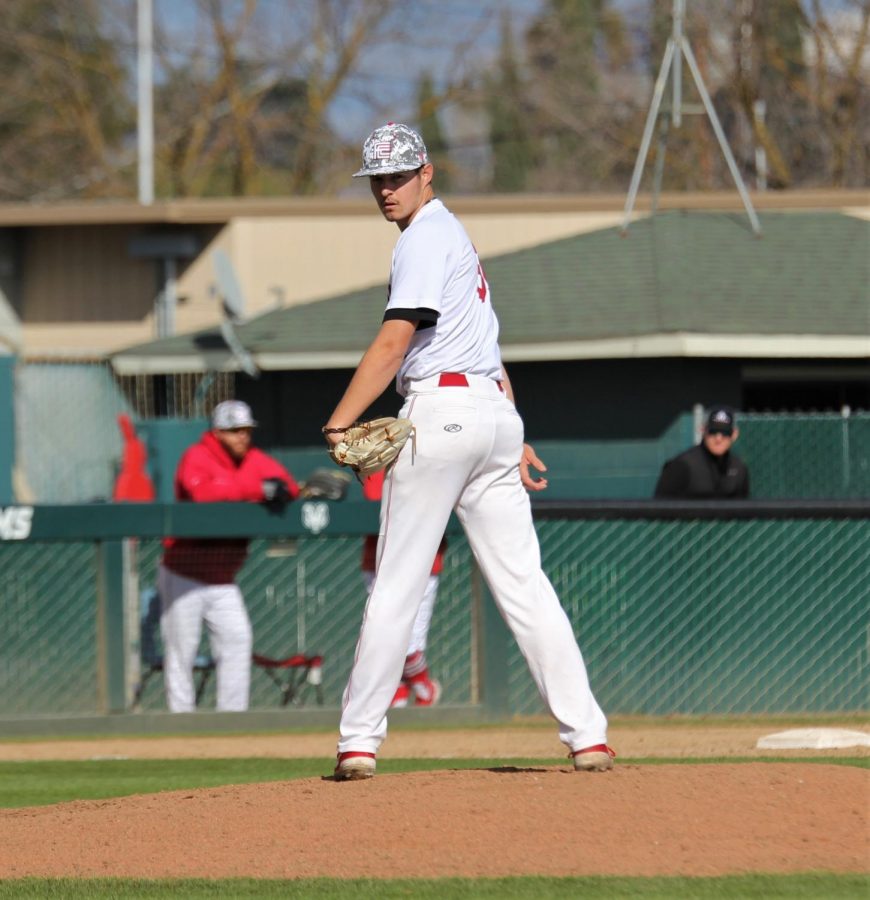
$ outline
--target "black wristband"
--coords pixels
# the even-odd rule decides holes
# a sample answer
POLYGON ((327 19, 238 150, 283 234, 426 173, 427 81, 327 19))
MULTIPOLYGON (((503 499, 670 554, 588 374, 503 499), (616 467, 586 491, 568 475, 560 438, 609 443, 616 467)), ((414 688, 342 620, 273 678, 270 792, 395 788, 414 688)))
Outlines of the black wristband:
POLYGON ((349 427, 323 427, 321 430, 324 435, 331 434, 341 434, 346 433, 349 429, 349 427))

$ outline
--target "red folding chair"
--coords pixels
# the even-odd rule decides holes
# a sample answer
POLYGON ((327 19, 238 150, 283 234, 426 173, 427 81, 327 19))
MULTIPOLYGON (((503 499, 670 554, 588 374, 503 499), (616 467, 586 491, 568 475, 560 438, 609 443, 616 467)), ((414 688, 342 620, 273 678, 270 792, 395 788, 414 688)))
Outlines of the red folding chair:
POLYGON ((303 705, 306 691, 309 687, 313 688, 317 704, 323 706, 322 677, 322 667, 323 657, 319 655, 313 656, 298 654, 282 659, 274 659, 254 653, 252 659, 253 663, 262 669, 269 678, 278 686, 282 696, 281 705, 286 706, 293 702, 303 705))

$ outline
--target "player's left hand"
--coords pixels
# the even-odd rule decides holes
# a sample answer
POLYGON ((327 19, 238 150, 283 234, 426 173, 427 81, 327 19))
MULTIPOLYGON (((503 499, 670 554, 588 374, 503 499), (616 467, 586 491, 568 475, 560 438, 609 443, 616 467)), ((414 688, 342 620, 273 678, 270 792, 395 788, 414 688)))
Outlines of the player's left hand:
POLYGON ((523 450, 519 466, 520 474, 522 483, 525 488, 530 491, 540 491, 546 489, 548 482, 546 478, 534 478, 530 471, 530 466, 540 472, 546 472, 548 467, 539 459, 531 445, 527 444, 523 444, 523 450))

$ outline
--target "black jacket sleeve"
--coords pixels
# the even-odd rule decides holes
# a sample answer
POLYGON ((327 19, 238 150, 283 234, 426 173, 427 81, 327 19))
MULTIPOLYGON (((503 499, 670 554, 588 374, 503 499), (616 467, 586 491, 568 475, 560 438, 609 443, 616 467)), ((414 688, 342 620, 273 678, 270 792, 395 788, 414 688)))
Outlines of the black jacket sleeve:
POLYGON ((741 475, 739 484, 734 496, 743 499, 749 498, 750 492, 749 471, 745 464, 741 461, 740 467, 741 469, 741 475))
POLYGON ((685 498, 689 482, 689 468, 683 460, 676 458, 666 462, 663 466, 654 491, 654 499, 670 499, 685 498))

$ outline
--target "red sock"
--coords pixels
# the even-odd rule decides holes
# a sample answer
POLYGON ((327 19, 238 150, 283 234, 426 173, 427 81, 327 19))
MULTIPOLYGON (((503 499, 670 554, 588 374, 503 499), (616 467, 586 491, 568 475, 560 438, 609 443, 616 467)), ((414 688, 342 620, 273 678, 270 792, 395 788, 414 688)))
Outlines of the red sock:
POLYGON ((429 681, 428 665, 424 651, 416 651, 406 657, 403 672, 403 680, 412 683, 420 681, 429 681))

